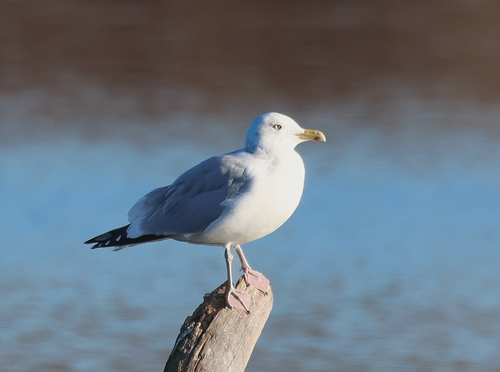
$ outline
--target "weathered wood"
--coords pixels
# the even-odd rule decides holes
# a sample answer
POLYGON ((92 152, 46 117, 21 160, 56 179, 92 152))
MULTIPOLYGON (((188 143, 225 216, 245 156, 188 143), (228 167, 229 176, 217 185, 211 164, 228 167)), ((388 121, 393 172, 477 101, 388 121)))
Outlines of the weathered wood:
POLYGON ((225 299, 226 283, 204 297, 204 301, 184 323, 163 372, 243 372, 249 360, 255 345, 270 314, 273 303, 273 296, 270 285, 267 295, 252 287, 247 287, 244 281, 241 277, 236 286, 237 289, 247 292, 252 296, 250 314, 238 309, 229 309, 225 307, 225 299))

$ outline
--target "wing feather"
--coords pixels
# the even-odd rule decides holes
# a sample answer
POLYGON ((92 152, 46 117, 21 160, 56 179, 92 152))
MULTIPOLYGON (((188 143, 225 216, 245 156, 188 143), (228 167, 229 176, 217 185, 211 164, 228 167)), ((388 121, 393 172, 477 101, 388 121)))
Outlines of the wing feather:
POLYGON ((201 232, 221 215, 225 206, 223 202, 235 196, 249 186, 249 180, 245 173, 247 162, 242 160, 238 153, 233 153, 210 158, 187 171, 183 174, 170 186, 162 187, 154 190, 139 200, 132 208, 129 213, 129 219, 130 225, 126 234, 132 239, 146 234, 165 235, 175 235, 197 233, 201 232))

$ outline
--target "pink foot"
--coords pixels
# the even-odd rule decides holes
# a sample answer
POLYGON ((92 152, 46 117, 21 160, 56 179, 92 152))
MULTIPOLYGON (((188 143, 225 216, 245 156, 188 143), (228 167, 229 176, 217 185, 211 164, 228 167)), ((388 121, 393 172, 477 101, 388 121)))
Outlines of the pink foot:
POLYGON ((247 270, 244 274, 245 281, 248 285, 253 287, 257 289, 266 294, 269 286, 270 282, 263 274, 255 270, 247 270))
POLYGON ((237 290, 234 289, 229 291, 227 295, 226 300, 227 305, 231 308, 237 308, 249 313, 250 304, 251 300, 251 296, 248 294, 244 292, 237 290))

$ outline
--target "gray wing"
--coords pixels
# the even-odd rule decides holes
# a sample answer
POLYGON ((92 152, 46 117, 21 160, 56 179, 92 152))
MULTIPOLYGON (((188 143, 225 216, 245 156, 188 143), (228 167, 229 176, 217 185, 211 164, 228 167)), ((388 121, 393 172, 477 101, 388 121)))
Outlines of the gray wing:
POLYGON ((192 168, 183 174, 170 186, 162 187, 154 190, 142 198, 133 206, 128 215, 131 223, 127 231, 128 237, 133 238, 148 234, 165 235, 174 235, 201 232, 220 216, 224 208, 223 202, 241 192, 249 186, 249 180, 245 172, 247 163, 235 153, 229 154, 209 159, 192 168))

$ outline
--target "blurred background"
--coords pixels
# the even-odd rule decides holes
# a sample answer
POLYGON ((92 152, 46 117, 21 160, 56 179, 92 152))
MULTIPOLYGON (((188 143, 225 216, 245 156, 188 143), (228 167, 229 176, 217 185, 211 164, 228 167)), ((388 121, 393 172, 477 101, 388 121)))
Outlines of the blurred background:
POLYGON ((298 148, 306 164, 307 176, 303 201, 292 218, 274 234, 245 246, 248 261, 271 280, 275 296, 275 306, 246 371, 498 371, 500 367, 500 126, 500 4, 496 1, 227 1, 194 2, 164 1, 0 0, 0 300, 0 362, 2 371, 161 371, 185 317, 226 277, 222 249, 166 241, 113 252, 105 250, 90 251, 82 241, 126 223, 128 209, 152 188, 167 185, 185 170, 208 157, 243 147, 245 132, 253 117, 272 110, 289 115, 305 128, 319 129, 327 135, 327 144, 305 143, 298 148))

